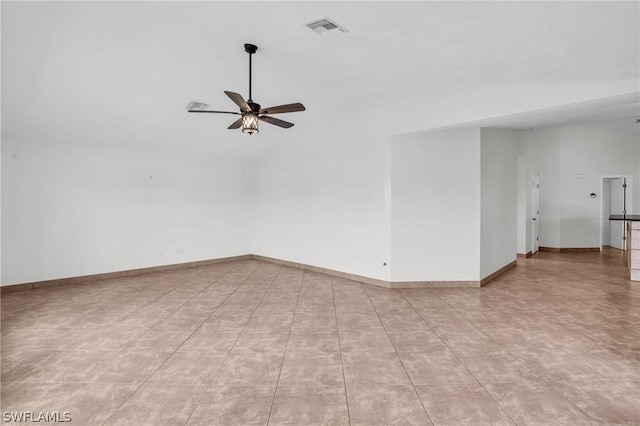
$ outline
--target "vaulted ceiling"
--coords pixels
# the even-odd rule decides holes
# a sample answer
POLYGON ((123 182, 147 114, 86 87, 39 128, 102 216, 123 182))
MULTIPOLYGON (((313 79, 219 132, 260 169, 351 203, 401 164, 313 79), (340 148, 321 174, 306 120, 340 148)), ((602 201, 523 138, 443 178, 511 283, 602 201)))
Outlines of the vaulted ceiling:
POLYGON ((639 79, 639 19, 637 2, 2 2, 2 140, 26 140, 131 146, 136 145, 191 150, 214 148, 252 156, 261 149, 238 131, 225 130, 234 117, 188 114, 183 109, 190 100, 205 102, 215 109, 234 109, 223 89, 248 94, 248 58, 242 47, 246 41, 259 45, 259 51, 254 57, 254 100, 265 106, 302 101, 308 111, 281 116, 297 124, 290 131, 262 124, 260 138, 267 141, 357 105, 357 101, 374 97, 420 93, 445 88, 458 90, 527 84, 558 85, 567 82, 634 80, 639 79), (349 33, 323 39, 304 25, 326 15, 348 29, 349 33))

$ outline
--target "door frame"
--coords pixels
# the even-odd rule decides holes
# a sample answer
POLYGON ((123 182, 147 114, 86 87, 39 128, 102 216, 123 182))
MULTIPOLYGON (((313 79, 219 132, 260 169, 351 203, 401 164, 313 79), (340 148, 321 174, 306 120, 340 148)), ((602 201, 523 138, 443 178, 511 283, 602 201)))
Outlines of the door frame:
MULTIPOLYGON (((626 189, 624 194, 625 206, 627 214, 631 209, 632 205, 633 185, 633 176, 629 175, 600 175, 600 200, 599 204, 600 208, 600 212, 599 217, 600 217, 599 226, 600 230, 599 235, 599 245, 600 251, 602 251, 603 245, 602 234, 604 206, 603 207, 604 199, 603 195, 604 191, 604 179, 613 179, 624 178, 626 185, 626 189)), ((628 242, 624 240, 625 251, 628 242)))
POLYGON ((533 255, 539 251, 539 229, 540 225, 539 214, 539 205, 540 193, 539 189, 540 185, 540 174, 533 174, 530 181, 532 185, 531 200, 531 220, 530 224, 531 228, 531 254, 533 255))

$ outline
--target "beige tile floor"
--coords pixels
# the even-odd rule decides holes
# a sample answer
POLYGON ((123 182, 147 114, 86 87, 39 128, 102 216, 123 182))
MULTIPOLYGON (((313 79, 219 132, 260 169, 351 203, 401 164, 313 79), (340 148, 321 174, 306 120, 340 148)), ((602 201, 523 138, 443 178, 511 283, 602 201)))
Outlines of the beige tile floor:
POLYGON ((2 412, 70 412, 76 425, 331 425, 338 424, 371 425, 413 424, 428 425, 535 424, 539 425, 640 424, 640 283, 628 282, 620 253, 610 249, 603 253, 565 254, 538 253, 482 289, 388 290, 253 260, 76 285, 5 294, 2 298, 2 412))

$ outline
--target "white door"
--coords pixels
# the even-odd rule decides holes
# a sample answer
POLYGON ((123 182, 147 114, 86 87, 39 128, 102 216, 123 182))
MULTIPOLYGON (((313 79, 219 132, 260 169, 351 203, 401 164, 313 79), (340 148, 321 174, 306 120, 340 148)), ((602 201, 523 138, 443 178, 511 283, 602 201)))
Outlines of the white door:
POLYGON ((532 218, 531 231, 532 244, 531 253, 533 254, 538 251, 538 245, 539 237, 538 239, 539 225, 539 178, 536 174, 532 178, 532 218))
POLYGON ((602 226, 601 224, 602 233, 601 231, 602 246, 610 246, 610 234, 611 230, 609 217, 610 215, 610 207, 611 203, 610 198, 611 190, 610 179, 604 177, 602 184, 602 226))
MULTIPOLYGON (((625 214, 625 190, 626 178, 617 178, 610 181, 610 208, 609 213, 612 215, 620 215, 625 214)), ((610 246, 624 251, 624 221, 609 221, 610 231, 609 239, 610 241, 610 246)))

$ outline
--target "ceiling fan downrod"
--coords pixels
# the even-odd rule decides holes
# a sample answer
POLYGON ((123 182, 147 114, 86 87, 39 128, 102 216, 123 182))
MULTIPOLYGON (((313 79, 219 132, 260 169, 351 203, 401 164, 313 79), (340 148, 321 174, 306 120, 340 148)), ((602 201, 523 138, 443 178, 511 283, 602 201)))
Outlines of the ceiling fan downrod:
POLYGON ((247 43, 248 44, 244 44, 245 51, 249 54, 249 97, 248 101, 252 103, 252 56, 257 50, 258 49, 256 45, 251 44, 247 43))

